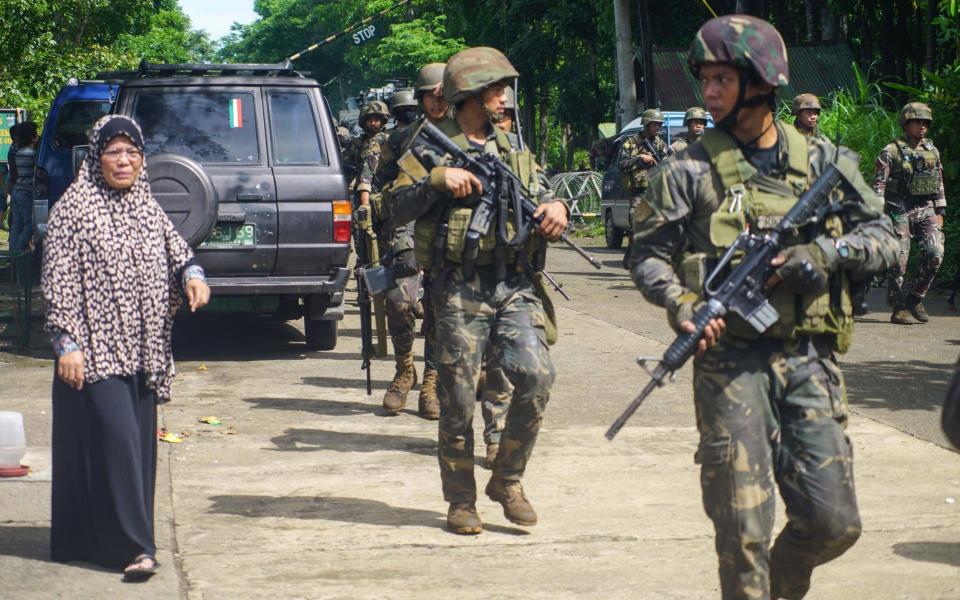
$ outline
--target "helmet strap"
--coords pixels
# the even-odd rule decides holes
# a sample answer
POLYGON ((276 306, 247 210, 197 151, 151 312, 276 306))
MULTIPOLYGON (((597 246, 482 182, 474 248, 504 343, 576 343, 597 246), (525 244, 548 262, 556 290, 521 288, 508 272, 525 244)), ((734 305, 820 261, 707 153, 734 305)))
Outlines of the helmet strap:
MULTIPOLYGON (((767 104, 774 110, 776 101, 775 92, 763 95, 758 95, 748 99, 746 97, 746 90, 750 77, 750 73, 744 70, 740 70, 738 97, 734 106, 726 116, 716 123, 716 127, 729 133, 731 133, 737 122, 738 116, 740 111, 745 108, 751 108, 767 104)), ((746 145, 748 147, 755 143, 769 129, 769 125, 763 132, 746 145)))

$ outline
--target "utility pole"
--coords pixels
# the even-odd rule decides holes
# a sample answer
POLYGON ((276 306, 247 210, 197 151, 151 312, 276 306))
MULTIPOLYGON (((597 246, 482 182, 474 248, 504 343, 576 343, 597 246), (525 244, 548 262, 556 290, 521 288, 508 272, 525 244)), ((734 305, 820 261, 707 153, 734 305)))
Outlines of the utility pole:
POLYGON ((636 88, 633 65, 634 59, 630 18, 630 0, 613 0, 616 34, 616 57, 619 94, 619 104, 616 115, 618 131, 637 116, 636 88))
POLYGON ((655 85, 655 79, 653 55, 653 37, 650 19, 649 5, 648 0, 638 0, 642 57, 644 104, 646 108, 657 108, 655 85))

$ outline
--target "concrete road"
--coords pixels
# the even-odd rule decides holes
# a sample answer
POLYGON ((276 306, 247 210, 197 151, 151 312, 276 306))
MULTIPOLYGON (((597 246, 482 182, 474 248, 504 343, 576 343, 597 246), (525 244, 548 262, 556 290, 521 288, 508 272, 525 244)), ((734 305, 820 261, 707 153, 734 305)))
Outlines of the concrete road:
MULTIPOLYGON (((162 409, 162 422, 171 431, 185 435, 181 444, 161 444, 157 517, 162 572, 146 585, 123 586, 117 574, 81 565, 59 565, 48 562, 50 359, 0 353, 0 410, 21 410, 27 419, 32 475, 26 480, 0 482, 0 598, 103 597, 217 599, 252 598, 598 598, 682 599, 719 597, 711 526, 702 510, 693 452, 696 445, 689 366, 671 384, 656 391, 613 444, 601 434, 646 380, 633 357, 660 354, 672 337, 661 311, 644 302, 619 265, 620 253, 594 248, 606 268, 595 272, 568 249, 553 249, 548 266, 574 300, 555 299, 561 323, 561 339, 552 351, 559 373, 525 486, 542 522, 532 529, 513 527, 483 495, 477 504, 486 529, 480 536, 456 537, 443 529, 445 511, 436 464, 436 423, 418 419, 412 409, 392 418, 377 410, 393 368, 389 359, 374 362, 374 396, 366 396, 360 366, 357 312, 351 305, 335 352, 305 353, 300 324, 279 324, 254 318, 192 317, 178 323, 175 344, 179 370, 172 403, 162 409), (223 425, 211 427, 197 419, 217 415, 223 425)), ((960 598, 960 460, 945 444, 937 424, 946 378, 960 348, 960 319, 935 298, 930 325, 907 327, 889 325, 886 313, 871 314, 858 325, 853 349, 843 360, 853 414, 849 431, 855 448, 858 490, 865 532, 851 552, 816 571, 811 599, 960 598)), ((490 473, 476 468, 481 490, 490 473)))

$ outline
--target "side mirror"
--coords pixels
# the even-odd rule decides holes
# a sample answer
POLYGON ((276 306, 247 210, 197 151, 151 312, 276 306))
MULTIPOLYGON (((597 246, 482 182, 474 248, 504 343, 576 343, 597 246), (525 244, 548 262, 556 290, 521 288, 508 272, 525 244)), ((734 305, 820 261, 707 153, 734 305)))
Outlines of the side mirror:
POLYGON ((76 177, 83 162, 91 149, 89 145, 79 145, 72 148, 72 164, 74 173, 74 177, 76 177))

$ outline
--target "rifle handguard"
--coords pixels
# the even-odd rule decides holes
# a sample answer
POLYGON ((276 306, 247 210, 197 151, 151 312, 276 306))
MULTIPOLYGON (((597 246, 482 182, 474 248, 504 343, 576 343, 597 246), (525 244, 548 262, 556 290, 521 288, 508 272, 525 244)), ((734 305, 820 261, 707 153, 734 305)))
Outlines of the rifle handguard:
POLYGON ((711 299, 698 309, 694 315, 692 322, 695 328, 693 332, 680 334, 665 352, 661 362, 668 371, 673 372, 679 370, 696 351, 699 342, 702 338, 706 327, 712 319, 722 318, 727 311, 721 302, 711 299))

